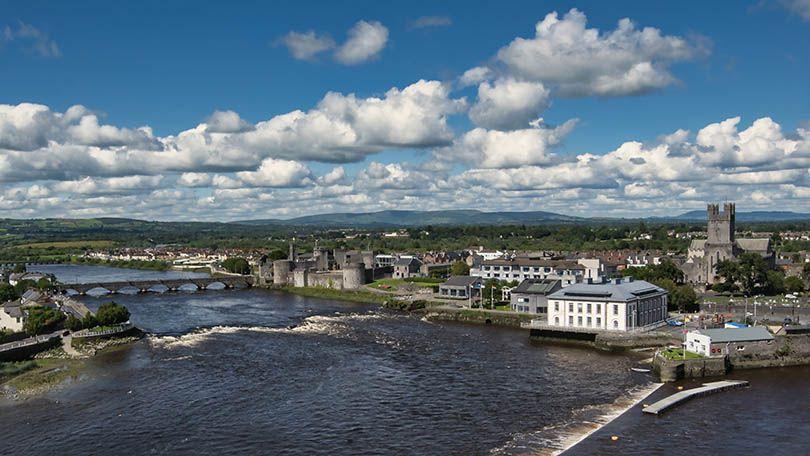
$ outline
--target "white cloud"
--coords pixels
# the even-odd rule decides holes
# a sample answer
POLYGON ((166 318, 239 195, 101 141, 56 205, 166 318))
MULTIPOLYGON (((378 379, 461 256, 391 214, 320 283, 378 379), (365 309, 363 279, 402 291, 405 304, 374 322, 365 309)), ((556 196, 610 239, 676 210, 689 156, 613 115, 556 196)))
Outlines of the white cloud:
POLYGON ((780 125, 767 117, 758 119, 748 128, 738 133, 737 126, 740 121, 740 117, 734 117, 721 122, 708 125, 699 131, 696 138, 697 144, 704 149, 698 154, 707 164, 732 167, 737 166, 751 166, 768 165, 788 157, 799 150, 800 142, 785 138, 782 133, 780 125))
POLYGON ((236 173, 237 177, 245 184, 256 187, 297 187, 306 185, 312 182, 311 177, 311 172, 308 167, 301 163, 294 161, 268 158, 263 161, 259 168, 255 171, 246 171, 236 173))
POLYGON ((491 78, 493 73, 493 72, 490 68, 483 66, 478 66, 465 71, 459 79, 460 86, 464 87, 478 84, 491 78))
POLYGON ((510 131, 501 131, 476 128, 466 133, 455 141, 451 146, 437 150, 434 154, 437 161, 465 162, 481 168, 513 168, 529 165, 551 164, 553 156, 550 149, 560 143, 572 130, 576 124, 576 120, 570 120, 562 125, 554 128, 542 126, 510 131))
POLYGON ((587 29, 587 19, 582 12, 572 8, 561 20, 555 11, 537 23, 534 38, 517 38, 498 52, 498 58, 512 74, 530 80, 539 81, 557 88, 563 96, 618 96, 638 94, 662 88, 677 81, 668 70, 670 63, 693 59, 708 52, 704 47, 680 37, 663 35, 660 30, 649 26, 639 30, 628 18, 620 20, 615 30, 603 33, 596 29, 587 29))
POLYGON ((323 52, 335 48, 335 41, 329 35, 319 35, 314 31, 311 30, 304 33, 291 31, 280 40, 287 48, 294 58, 301 60, 312 60, 319 54, 323 52))
POLYGON ((497 79, 493 84, 486 82, 479 84, 477 101, 472 107, 469 114, 471 120, 480 127, 503 130, 526 128, 532 120, 536 119, 540 113, 549 106, 549 92, 542 83, 519 81, 512 78, 497 79))
POLYGON ((356 23, 348 32, 348 39, 336 50, 335 55, 336 60, 347 65, 353 65, 365 62, 377 56, 384 48, 388 40, 389 32, 387 28, 378 21, 373 21, 369 22, 361 20, 356 23))
POLYGON ((0 44, 4 42, 9 43, 17 43, 23 50, 35 53, 41 57, 50 58, 57 58, 61 56, 61 51, 56 42, 49 38, 47 34, 29 24, 19 21, 15 27, 9 26, 8 25, 3 28, 3 32, 0 36, 0 44))
POLYGON ((178 185, 185 187, 206 187, 211 185, 212 180, 212 176, 207 173, 187 172, 181 174, 177 181, 178 185))
POLYGON ((253 126, 248 122, 241 118, 238 113, 230 110, 223 111, 217 110, 204 122, 207 126, 206 131, 213 133, 237 133, 252 130, 253 126))

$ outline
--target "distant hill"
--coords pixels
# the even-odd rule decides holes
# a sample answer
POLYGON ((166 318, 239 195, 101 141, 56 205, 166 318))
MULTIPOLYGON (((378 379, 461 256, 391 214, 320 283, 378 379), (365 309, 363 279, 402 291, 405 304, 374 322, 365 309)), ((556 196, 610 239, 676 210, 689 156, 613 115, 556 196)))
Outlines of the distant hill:
POLYGON ((587 219, 542 211, 520 212, 485 212, 474 210, 421 211, 390 210, 386 211, 363 213, 337 213, 313 215, 282 220, 278 219, 249 220, 232 222, 236 224, 250 225, 303 226, 356 227, 407 227, 433 225, 465 225, 528 224, 561 223, 583 221, 587 219))
MULTIPOLYGON (((799 213, 788 211, 753 211, 749 212, 737 212, 735 217, 736 221, 745 222, 789 221, 810 220, 810 213, 799 213)), ((696 210, 687 212, 672 218, 672 220, 697 221, 706 221, 707 215, 705 210, 696 210)), ((658 217, 661 219, 668 219, 665 217, 658 217)))

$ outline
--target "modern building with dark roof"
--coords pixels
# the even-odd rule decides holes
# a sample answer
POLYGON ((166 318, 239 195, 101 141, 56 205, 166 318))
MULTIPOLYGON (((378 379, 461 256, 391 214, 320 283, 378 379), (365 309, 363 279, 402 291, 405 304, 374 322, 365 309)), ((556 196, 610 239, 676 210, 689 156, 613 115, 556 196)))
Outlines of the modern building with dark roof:
POLYGON ((576 261, 526 258, 518 258, 508 259, 496 259, 483 261, 479 268, 471 269, 470 275, 479 276, 486 280, 491 279, 502 281, 522 281, 528 279, 560 279, 563 286, 583 281, 587 268, 576 261))
POLYGON ((547 322, 549 326, 598 331, 602 330, 623 331, 654 328, 664 323, 667 317, 667 291, 646 281, 637 281, 630 278, 623 278, 594 284, 584 283, 574 284, 548 295, 549 306, 547 322))
POLYGON ((513 310, 519 312, 526 312, 534 314, 546 314, 548 307, 548 296, 562 288, 561 280, 557 279, 526 279, 511 291, 510 303, 513 310))

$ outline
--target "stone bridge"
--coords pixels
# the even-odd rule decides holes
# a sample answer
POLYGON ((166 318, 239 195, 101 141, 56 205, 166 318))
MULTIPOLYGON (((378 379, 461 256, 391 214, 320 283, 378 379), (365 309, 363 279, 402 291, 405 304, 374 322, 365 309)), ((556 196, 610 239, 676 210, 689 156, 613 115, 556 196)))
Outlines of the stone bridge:
POLYGON ((57 284, 57 290, 63 293, 73 290, 82 296, 91 290, 98 289, 105 289, 111 294, 119 293, 125 290, 134 290, 138 293, 145 293, 150 291, 163 292, 161 288, 165 287, 166 291, 178 291, 181 287, 192 285, 199 290, 205 290, 213 284, 221 284, 226 289, 252 287, 254 277, 248 276, 234 277, 193 278, 183 279, 167 279, 111 282, 99 282, 68 284, 57 284))

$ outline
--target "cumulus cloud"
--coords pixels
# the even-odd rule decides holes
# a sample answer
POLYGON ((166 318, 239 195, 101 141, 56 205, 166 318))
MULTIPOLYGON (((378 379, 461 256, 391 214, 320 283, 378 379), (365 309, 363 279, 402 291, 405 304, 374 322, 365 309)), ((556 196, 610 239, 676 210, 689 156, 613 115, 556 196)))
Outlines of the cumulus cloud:
POLYGON ((287 48, 294 58, 301 60, 312 60, 319 54, 325 51, 332 49, 336 46, 335 42, 329 35, 319 35, 314 31, 311 30, 306 32, 299 32, 291 31, 280 40, 287 48))
POLYGON ((549 104, 549 92, 542 83, 519 81, 512 78, 497 79, 493 84, 484 81, 479 85, 477 102, 472 106, 469 115, 470 119, 480 127, 503 130, 517 129, 527 127, 530 121, 536 119, 541 111, 545 110, 549 104))
POLYGON ((251 186, 260 187, 299 187, 311 183, 311 172, 307 166, 299 162, 287 160, 280 160, 269 158, 264 160, 256 171, 246 171, 237 173, 238 178, 243 182, 251 186))
POLYGON ((577 120, 571 120, 553 129, 540 124, 536 127, 510 131, 489 130, 482 128, 473 129, 457 139, 451 146, 440 149, 434 153, 437 161, 466 162, 481 168, 513 168, 529 165, 538 165, 551 163, 553 159, 550 149, 560 143, 574 128, 577 120))
POLYGON ((574 8, 560 18, 555 11, 536 24, 534 38, 517 38, 498 51, 497 58, 515 76, 553 86, 564 96, 618 96, 639 94, 659 89, 674 83, 676 79, 669 71, 668 66, 675 62, 694 59, 708 52, 704 46, 681 37, 663 35, 659 29, 648 27, 638 29, 630 19, 621 19, 615 30, 604 32, 587 27, 586 15, 574 8))
POLYGON ((483 66, 478 66, 465 71, 459 79, 460 86, 464 87, 478 84, 491 78, 493 73, 493 72, 490 68, 483 66))
POLYGON ((738 132, 737 126, 740 122, 740 117, 734 117, 721 122, 708 125, 699 131, 697 135, 697 144, 703 148, 698 154, 708 164, 731 167, 767 165, 789 157, 795 153, 801 155, 800 142, 785 138, 782 133, 780 125, 768 118, 757 119, 749 128, 738 132))
POLYGON ((61 56, 61 51, 56 42, 50 39, 48 35, 35 27, 19 20, 15 27, 8 25, 4 27, 0 36, 0 42, 11 43, 18 44, 23 50, 34 53, 42 57, 49 58, 57 58, 61 56))
POLYGON ((307 160, 336 163, 357 161, 388 148, 424 148, 445 145, 451 142, 454 136, 446 117, 465 109, 465 100, 450 98, 448 86, 436 81, 421 80, 402 89, 392 88, 381 97, 362 98, 352 94, 328 93, 314 108, 307 111, 297 110, 251 125, 231 111, 216 111, 206 122, 175 135, 154 137, 150 128, 129 129, 100 124, 96 115, 80 106, 75 106, 62 113, 52 111, 47 106, 31 104, 0 105, 0 182, 45 179, 69 180, 88 175, 112 177, 135 174, 156 174, 171 172, 253 171, 267 158, 302 161, 307 160))
POLYGON ((367 61, 377 56, 384 48, 388 40, 389 32, 387 28, 378 21, 368 21, 360 20, 347 32, 348 36, 347 40, 336 50, 334 55, 336 60, 347 65, 356 65, 367 61))

